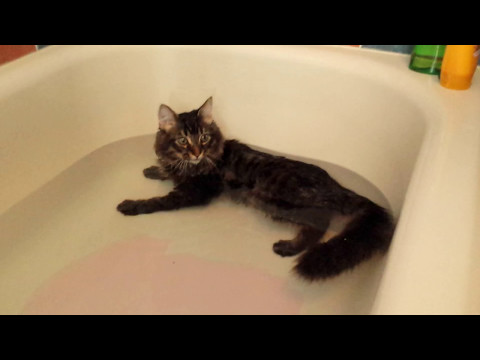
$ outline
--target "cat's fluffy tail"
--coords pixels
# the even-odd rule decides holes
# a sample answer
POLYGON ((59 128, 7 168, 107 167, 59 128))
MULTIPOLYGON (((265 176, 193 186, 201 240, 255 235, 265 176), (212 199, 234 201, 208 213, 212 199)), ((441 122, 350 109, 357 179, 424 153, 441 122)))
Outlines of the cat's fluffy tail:
POLYGON ((383 252, 387 250, 391 241, 393 234, 394 225, 391 217, 386 210, 373 203, 368 201, 344 229, 343 232, 324 243, 319 243, 307 249, 307 251, 299 257, 298 262, 294 269, 300 276, 311 281, 316 280, 329 278, 337 275, 346 270, 351 269, 377 252, 383 252))

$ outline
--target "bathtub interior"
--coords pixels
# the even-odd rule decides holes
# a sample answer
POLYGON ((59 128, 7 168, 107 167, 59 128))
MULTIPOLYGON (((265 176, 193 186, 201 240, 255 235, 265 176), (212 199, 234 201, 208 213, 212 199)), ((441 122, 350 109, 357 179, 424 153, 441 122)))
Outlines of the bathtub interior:
POLYGON ((254 211, 221 199, 204 209, 195 208, 174 212, 127 218, 116 212, 115 205, 126 198, 144 198, 168 192, 172 184, 144 179, 141 170, 155 163, 152 148, 158 105, 164 102, 179 112, 198 107, 209 96, 214 96, 215 116, 225 135, 273 151, 314 162, 323 162, 334 177, 337 169, 346 169, 356 176, 345 176, 345 184, 355 188, 359 182, 373 184, 397 219, 400 214, 407 189, 426 131, 425 114, 412 102, 387 84, 348 68, 334 67, 301 57, 223 51, 216 48, 158 48, 117 48, 73 62, 0 99, 0 118, 5 119, 0 136, 5 145, 1 160, 6 170, 0 178, 5 211, 0 218, 1 289, 0 312, 5 313, 190 313, 368 313, 373 303, 386 258, 378 257, 330 281, 310 284, 299 280, 290 271, 295 259, 278 258, 270 249, 274 241, 293 237, 293 228, 270 221, 254 211))

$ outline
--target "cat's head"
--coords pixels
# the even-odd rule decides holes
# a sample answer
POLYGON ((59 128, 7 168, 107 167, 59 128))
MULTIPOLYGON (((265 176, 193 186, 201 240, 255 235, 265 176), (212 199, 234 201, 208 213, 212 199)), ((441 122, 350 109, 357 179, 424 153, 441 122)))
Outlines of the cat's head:
POLYGON ((219 129, 213 120, 212 109, 213 101, 211 96, 199 109, 184 113, 176 114, 171 108, 166 105, 161 105, 158 113, 159 123, 159 129, 157 133, 155 145, 155 151, 160 160, 165 164, 180 168, 192 168, 211 167, 222 156, 224 139, 219 129))

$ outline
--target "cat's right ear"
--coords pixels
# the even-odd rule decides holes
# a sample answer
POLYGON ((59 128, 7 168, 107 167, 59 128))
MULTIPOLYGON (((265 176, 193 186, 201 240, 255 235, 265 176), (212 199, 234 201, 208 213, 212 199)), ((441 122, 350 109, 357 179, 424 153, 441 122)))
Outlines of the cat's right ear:
POLYGON ((211 97, 207 99, 207 100, 200 108, 198 111, 198 115, 202 120, 205 124, 209 125, 213 123, 213 98, 211 97))
POLYGON ((159 130, 169 131, 175 124, 177 119, 177 115, 176 114, 171 108, 166 105, 162 104, 159 109, 158 115, 159 123, 159 130))

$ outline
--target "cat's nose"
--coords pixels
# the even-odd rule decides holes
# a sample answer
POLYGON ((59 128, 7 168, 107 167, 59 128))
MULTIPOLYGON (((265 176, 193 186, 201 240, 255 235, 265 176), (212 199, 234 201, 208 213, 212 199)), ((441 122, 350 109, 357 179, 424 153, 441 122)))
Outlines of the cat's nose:
POLYGON ((198 147, 194 146, 192 150, 194 156, 198 159, 201 153, 200 149, 198 147))

